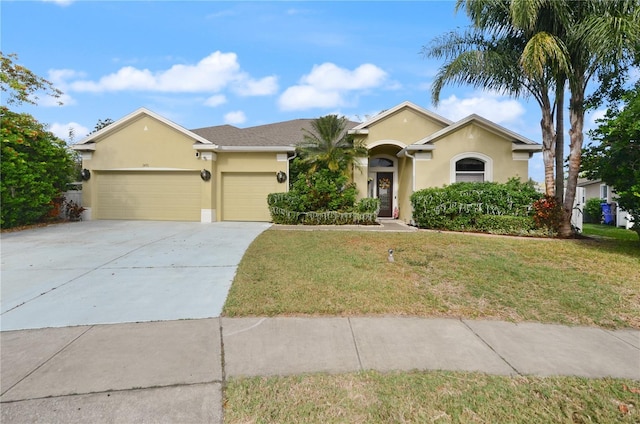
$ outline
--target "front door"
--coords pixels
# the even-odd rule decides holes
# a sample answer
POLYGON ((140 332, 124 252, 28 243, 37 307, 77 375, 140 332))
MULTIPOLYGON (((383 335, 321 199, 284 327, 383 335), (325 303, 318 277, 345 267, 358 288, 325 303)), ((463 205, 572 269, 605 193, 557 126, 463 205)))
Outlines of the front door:
POLYGON ((393 207, 393 172, 378 172, 376 179, 377 192, 380 203, 380 210, 378 216, 381 217, 392 217, 393 207))

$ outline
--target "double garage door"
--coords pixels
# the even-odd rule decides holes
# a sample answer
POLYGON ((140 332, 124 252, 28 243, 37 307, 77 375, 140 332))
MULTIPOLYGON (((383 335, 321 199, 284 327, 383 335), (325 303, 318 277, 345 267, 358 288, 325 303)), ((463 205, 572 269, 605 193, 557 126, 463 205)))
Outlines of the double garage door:
MULTIPOLYGON (((163 220, 188 221, 200 221, 201 211, 202 181, 197 171, 133 171, 129 172, 101 172, 96 177, 97 201, 95 218, 100 219, 163 220)), ((266 199, 269 193, 282 190, 282 186, 278 184, 273 173, 222 173, 222 204, 218 211, 224 221, 271 221, 266 199)))
POLYGON ((145 171, 131 172, 108 172, 100 173, 97 178, 97 203, 96 218, 101 219, 161 220, 190 221, 200 221, 201 197, 201 180, 198 172, 190 171, 186 172, 168 171, 149 172, 145 171))

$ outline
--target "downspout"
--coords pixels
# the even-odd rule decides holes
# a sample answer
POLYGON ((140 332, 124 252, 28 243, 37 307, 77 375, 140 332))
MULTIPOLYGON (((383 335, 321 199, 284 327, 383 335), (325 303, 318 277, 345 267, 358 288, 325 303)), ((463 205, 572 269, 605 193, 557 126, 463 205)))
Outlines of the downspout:
POLYGON ((416 175, 415 156, 409 154, 407 149, 405 147, 403 150, 405 157, 411 158, 412 160, 412 193, 416 192, 415 191, 416 183, 415 181, 416 175))
POLYGON ((291 160, 295 159, 297 157, 297 153, 298 152, 294 151, 292 156, 287 158, 287 173, 289 180, 288 184, 287 185, 287 192, 288 192, 291 185, 291 181, 290 166, 291 160))

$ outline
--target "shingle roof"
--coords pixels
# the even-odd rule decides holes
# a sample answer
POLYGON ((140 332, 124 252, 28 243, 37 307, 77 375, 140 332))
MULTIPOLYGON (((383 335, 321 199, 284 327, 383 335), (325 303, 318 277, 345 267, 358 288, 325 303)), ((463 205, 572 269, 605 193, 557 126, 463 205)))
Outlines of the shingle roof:
MULTIPOLYGON (((303 129, 312 130, 311 123, 314 119, 295 119, 293 120, 245 128, 243 129, 229 125, 225 125, 201 128, 190 130, 194 133, 220 146, 295 146, 303 141, 303 129)), ((347 129, 350 129, 359 124, 357 122, 347 121, 347 129)))

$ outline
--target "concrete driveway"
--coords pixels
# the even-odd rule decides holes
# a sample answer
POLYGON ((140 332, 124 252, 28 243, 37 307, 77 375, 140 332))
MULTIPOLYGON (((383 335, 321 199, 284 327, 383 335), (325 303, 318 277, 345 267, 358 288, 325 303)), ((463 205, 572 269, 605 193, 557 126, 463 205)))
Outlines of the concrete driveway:
POLYGON ((207 318, 219 316, 238 265, 247 247, 263 231, 270 227, 269 223, 216 223, 208 224, 185 222, 130 221, 89 221, 56 225, 2 235, 1 246, 2 277, 0 290, 1 298, 0 330, 10 330, 97 324, 207 318))

